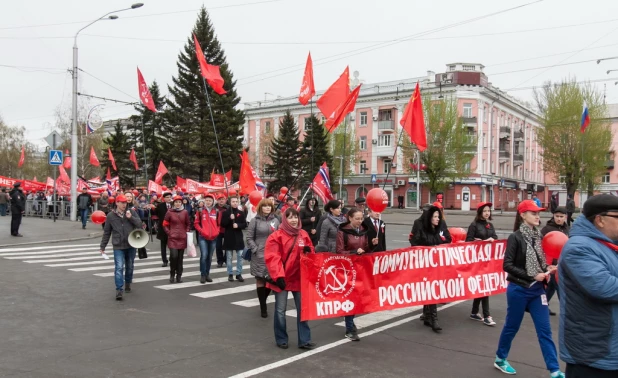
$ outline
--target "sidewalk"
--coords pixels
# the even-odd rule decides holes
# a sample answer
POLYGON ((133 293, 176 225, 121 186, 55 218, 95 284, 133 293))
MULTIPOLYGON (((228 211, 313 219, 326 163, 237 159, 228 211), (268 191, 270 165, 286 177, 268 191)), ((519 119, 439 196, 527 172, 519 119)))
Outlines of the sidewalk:
POLYGON ((23 217, 20 232, 24 237, 14 237, 10 235, 10 228, 11 216, 0 217, 0 247, 5 247, 26 244, 42 244, 52 242, 64 242, 94 238, 100 238, 102 235, 102 229, 100 225, 96 225, 90 222, 87 224, 87 228, 83 231, 81 222, 73 222, 66 220, 58 220, 54 223, 52 219, 44 219, 32 217, 23 217))

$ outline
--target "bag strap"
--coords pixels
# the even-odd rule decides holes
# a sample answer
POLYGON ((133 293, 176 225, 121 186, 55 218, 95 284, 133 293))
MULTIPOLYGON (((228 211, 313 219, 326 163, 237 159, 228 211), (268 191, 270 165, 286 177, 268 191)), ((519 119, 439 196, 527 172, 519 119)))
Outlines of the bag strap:
POLYGON ((296 245, 297 239, 298 239, 298 235, 297 235, 294 240, 290 249, 287 255, 285 260, 283 262, 283 267, 285 271, 286 264, 293 250, 296 245))

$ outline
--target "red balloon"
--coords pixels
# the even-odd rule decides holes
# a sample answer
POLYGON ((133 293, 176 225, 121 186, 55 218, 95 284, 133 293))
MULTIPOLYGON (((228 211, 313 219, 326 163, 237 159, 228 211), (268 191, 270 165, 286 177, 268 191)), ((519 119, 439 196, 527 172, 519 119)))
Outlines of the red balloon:
POLYGON ((560 231, 553 231, 548 233, 543 237, 542 242, 542 246, 543 250, 548 258, 550 264, 552 259, 559 259, 562 249, 568 240, 568 236, 560 231))
POLYGON ((448 228, 448 230, 451 236, 452 240, 453 243, 462 242, 466 241, 465 240, 467 235, 467 231, 464 229, 460 227, 450 227, 452 228, 448 228))
POLYGON ((249 199, 250 203, 254 206, 257 206, 259 202, 263 199, 263 196, 261 192, 256 190, 254 191, 252 191, 249 195, 249 199))
POLYGON ((101 224, 105 223, 106 218, 106 214, 102 211, 99 210, 92 213, 91 218, 92 222, 96 224, 101 224))
POLYGON ((111 204, 115 202, 115 197, 109 197, 108 200, 108 204, 111 204))
POLYGON ((285 197, 286 197, 285 194, 281 193, 280 193, 278 197, 278 199, 280 202, 284 201, 285 197))
POLYGON ((165 186, 163 186, 161 187, 163 191, 167 191, 169 189, 165 186))
POLYGON ((283 186, 282 188, 281 186, 280 193, 285 194, 287 194, 289 190, 287 187, 283 186))
POLYGON ((368 207, 372 210, 378 212, 383 212, 387 208, 389 200, 388 196, 386 192, 380 188, 374 188, 369 191, 366 196, 366 202, 368 207))

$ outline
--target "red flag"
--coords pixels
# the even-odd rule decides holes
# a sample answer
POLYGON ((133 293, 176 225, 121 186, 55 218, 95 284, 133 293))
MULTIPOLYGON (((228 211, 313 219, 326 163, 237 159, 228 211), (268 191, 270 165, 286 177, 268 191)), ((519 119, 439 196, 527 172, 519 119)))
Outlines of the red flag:
POLYGON ((89 189, 89 187, 85 181, 83 179, 79 178, 78 177, 77 184, 77 189, 80 193, 83 188, 89 189))
POLYGON ((321 112, 327 119, 325 127, 328 129, 332 124, 332 118, 334 118, 336 110, 339 108, 342 103, 346 101, 350 93, 349 86, 349 66, 344 71, 340 76, 319 98, 316 103, 321 112))
POLYGON ((110 168, 109 165, 107 169, 106 180, 111 180, 111 175, 110 168))
POLYGON ((90 159, 90 163, 91 165, 99 167, 100 165, 99 161, 97 157, 93 146, 91 146, 90 159))
POLYGON ((24 146, 22 146, 20 158, 18 164, 18 168, 21 168, 23 166, 25 159, 25 151, 24 146))
POLYGON ((155 183, 160 184, 162 183, 162 179, 165 174, 169 172, 168 171, 163 162, 164 161, 160 161, 160 162, 155 178, 155 183))
POLYGON ((139 96, 144 106, 153 112, 156 112, 156 108, 147 84, 144 79, 142 74, 138 66, 137 70, 138 78, 138 86, 139 96))
POLYGON ((244 149, 241 158, 241 165, 239 179, 240 194, 249 194, 256 190, 257 179, 254 175, 254 173, 247 153, 244 149))
POLYGON ((225 186, 224 179, 224 175, 222 174, 211 174, 209 185, 220 187, 221 187, 225 186))
POLYGON ((116 165, 115 160, 112 154, 111 150, 112 149, 108 147, 108 158, 110 161, 114 170, 117 171, 118 171, 116 165))
POLYGON ((46 183, 46 187, 53 187, 54 185, 54 181, 51 177, 47 177, 46 183))
POLYGON ((232 171, 231 169, 226 173, 225 174, 225 180, 226 180, 228 184, 230 184, 232 180, 232 171))
POLYGON ((312 58, 309 52, 308 56, 304 75, 300 90, 299 101, 302 105, 306 105, 315 94, 314 82, 313 75, 313 69, 312 58))
POLYGON ((130 161, 133 162, 136 172, 139 169, 135 152, 133 148, 132 149, 130 155, 130 161))
POLYGON ((411 97, 400 122, 400 124, 405 131, 410 135, 411 142, 415 144, 420 151, 424 151, 427 147, 426 133, 420 88, 418 82, 417 82, 415 90, 411 97))
POLYGON ((311 185, 312 191, 325 203, 329 201, 334 199, 331 189, 330 183, 329 172, 326 162, 325 161, 320 168, 313 181, 311 185))
POLYGON ((343 121, 347 114, 348 114, 354 110, 360 91, 361 85, 358 85, 350 94, 344 102, 340 106, 336 111, 334 117, 331 119, 327 120, 326 125, 331 121, 332 125, 327 131, 331 132, 336 129, 337 126, 343 121))
POLYGON ((72 160, 70 156, 69 157, 69 153, 68 149, 66 150, 65 151, 65 157, 64 162, 63 164, 65 169, 69 169, 71 168, 71 164, 72 160))
POLYGON ((162 186, 156 183, 151 180, 149 180, 148 183, 148 192, 151 193, 156 193, 159 195, 161 195, 163 190, 162 191, 162 186))
POLYGON ((176 179, 176 185, 180 188, 184 190, 185 188, 186 190, 186 179, 184 179, 180 176, 177 176, 176 179))
POLYGON ((205 57, 197 38, 194 33, 194 40, 196 53, 197 57, 200 67, 201 73, 213 90, 220 95, 227 93, 223 87, 224 81, 220 73, 220 67, 215 65, 211 65, 206 62, 205 57))
POLYGON ((68 184, 69 182, 70 184, 70 179, 66 171, 62 165, 60 165, 59 167, 58 165, 59 171, 59 177, 58 181, 62 181, 68 184))

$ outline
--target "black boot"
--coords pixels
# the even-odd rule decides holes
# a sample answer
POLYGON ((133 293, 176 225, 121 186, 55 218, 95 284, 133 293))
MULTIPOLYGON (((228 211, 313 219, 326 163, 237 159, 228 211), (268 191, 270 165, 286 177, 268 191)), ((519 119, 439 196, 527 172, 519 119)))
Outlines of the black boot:
POLYGON ((174 272, 170 272, 170 277, 169 281, 170 283, 174 283, 174 278, 175 276, 174 272))
POLYGON ((176 278, 176 283, 181 283, 183 282, 181 278, 181 275, 177 275, 176 278))
POLYGON ((257 287, 257 289, 256 289, 260 307, 261 315, 262 318, 267 318, 268 316, 267 310, 266 299, 265 287, 257 287))
POLYGON ((431 315, 429 310, 429 306, 425 305, 423 307, 423 311, 422 320, 424 325, 427 326, 431 327, 431 315))
POLYGON ((440 332, 442 329, 438 322, 437 306, 436 305, 432 305, 430 310, 431 312, 431 327, 434 332, 440 332))
POLYGON ((130 293, 131 291, 131 283, 125 283, 125 291, 126 293, 130 293))

